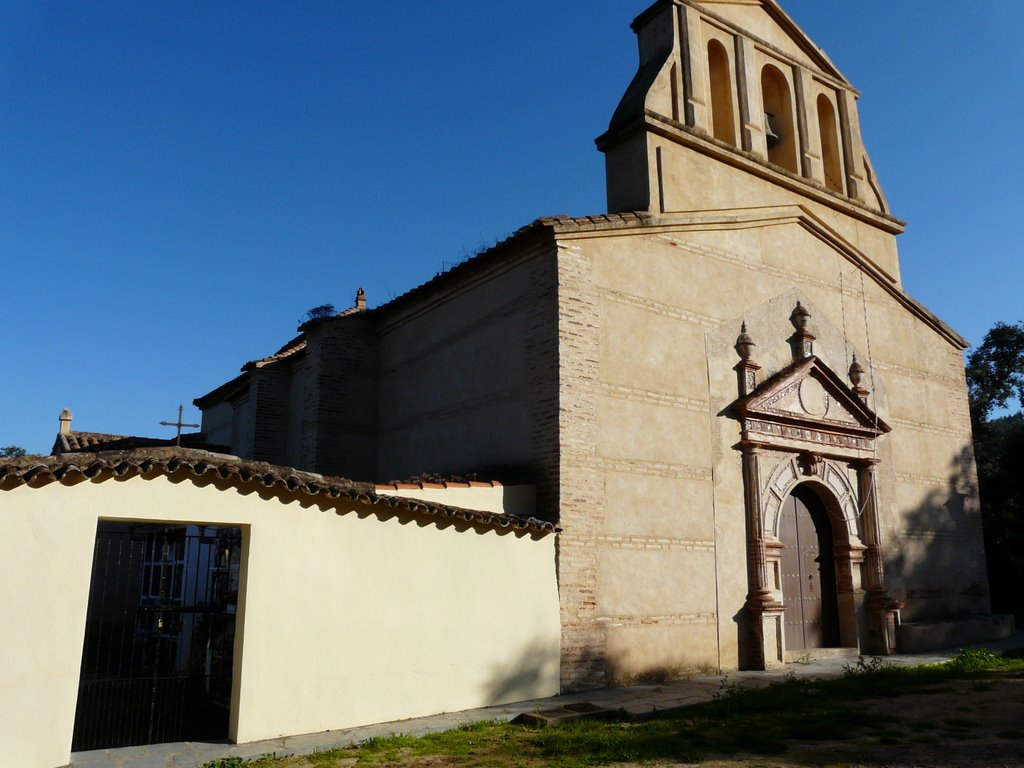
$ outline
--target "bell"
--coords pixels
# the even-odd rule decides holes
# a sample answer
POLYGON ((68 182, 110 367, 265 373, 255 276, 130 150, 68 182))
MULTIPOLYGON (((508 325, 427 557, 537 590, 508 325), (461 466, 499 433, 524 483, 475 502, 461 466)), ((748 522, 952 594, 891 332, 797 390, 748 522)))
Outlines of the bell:
POLYGON ((767 143, 767 147, 769 150, 773 149, 782 143, 782 139, 777 132, 775 127, 773 124, 775 115, 765 112, 765 127, 767 143))

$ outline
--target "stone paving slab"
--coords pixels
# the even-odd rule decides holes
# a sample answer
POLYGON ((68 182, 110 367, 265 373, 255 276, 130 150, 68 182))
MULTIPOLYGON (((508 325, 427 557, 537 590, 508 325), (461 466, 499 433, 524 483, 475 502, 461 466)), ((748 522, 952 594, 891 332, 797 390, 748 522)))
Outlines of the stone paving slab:
MULTIPOLYGON (((197 768, 216 759, 236 756, 246 758, 308 754, 362 742, 371 738, 398 735, 421 735, 448 730, 480 721, 511 721, 526 713, 569 708, 588 703, 610 711, 623 710, 632 715, 642 716, 657 711, 673 710, 712 699, 724 686, 762 687, 791 675, 801 679, 832 678, 841 676, 851 659, 838 658, 814 660, 788 664, 784 669, 767 672, 736 672, 668 683, 599 690, 406 720, 236 745, 225 742, 175 743, 73 753, 70 768, 197 768)), ((946 661, 957 653, 957 649, 922 654, 885 657, 885 663, 914 666, 946 661)), ((995 650, 1024 647, 1024 632, 1019 632, 1007 640, 974 646, 991 648, 995 650)))

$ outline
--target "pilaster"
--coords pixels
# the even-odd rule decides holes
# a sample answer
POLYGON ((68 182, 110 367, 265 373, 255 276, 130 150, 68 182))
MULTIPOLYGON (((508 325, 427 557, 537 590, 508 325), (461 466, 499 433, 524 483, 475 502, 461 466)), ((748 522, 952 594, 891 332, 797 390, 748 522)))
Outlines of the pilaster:
POLYGON ((861 202, 866 201, 866 176, 863 159, 863 143, 860 131, 856 99, 853 93, 847 90, 841 90, 838 94, 839 117, 843 156, 847 177, 847 196, 861 202))
POLYGON ((707 60, 700 29, 700 15, 695 9, 687 5, 678 8, 679 15, 680 53, 682 63, 684 91, 686 104, 685 115, 686 124, 704 133, 714 133, 709 121, 708 102, 709 97, 705 86, 708 81, 707 60))
POLYGON ((862 515, 862 537, 866 547, 865 558, 864 586, 866 591, 865 605, 867 622, 866 652, 876 655, 890 655, 896 652, 896 629, 899 611, 903 605, 887 596, 878 512, 876 476, 877 459, 854 462, 857 473, 858 489, 862 515))
POLYGON ((764 113, 760 74, 752 42, 741 35, 736 35, 736 52, 738 87, 738 104, 740 113, 742 149, 753 154, 762 161, 767 161, 768 151, 764 122, 765 118, 764 113))
POLYGON ((799 96, 801 119, 801 157, 804 176, 824 186, 826 183, 823 158, 824 154, 821 138, 821 132, 814 94, 814 82, 810 74, 802 68, 796 68, 795 73, 796 89, 799 96))

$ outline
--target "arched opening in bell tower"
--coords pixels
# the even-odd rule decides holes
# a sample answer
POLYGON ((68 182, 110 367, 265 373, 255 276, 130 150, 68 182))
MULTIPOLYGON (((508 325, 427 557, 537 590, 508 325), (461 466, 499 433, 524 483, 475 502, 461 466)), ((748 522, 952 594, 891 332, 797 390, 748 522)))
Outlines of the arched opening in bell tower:
POLYGON ((826 187, 836 192, 843 193, 844 189, 838 129, 835 110, 831 100, 824 94, 819 94, 817 101, 817 111, 822 150, 823 170, 826 187))
POLYGON ((761 81, 765 125, 769 161, 793 173, 799 173, 797 158, 797 140, 791 91, 787 77, 776 67, 768 63, 762 70, 761 81))
POLYGON ((712 123, 713 137, 736 147, 735 112, 733 101, 733 87, 729 57, 725 47, 720 41, 712 39, 708 44, 708 64, 710 84, 712 123))

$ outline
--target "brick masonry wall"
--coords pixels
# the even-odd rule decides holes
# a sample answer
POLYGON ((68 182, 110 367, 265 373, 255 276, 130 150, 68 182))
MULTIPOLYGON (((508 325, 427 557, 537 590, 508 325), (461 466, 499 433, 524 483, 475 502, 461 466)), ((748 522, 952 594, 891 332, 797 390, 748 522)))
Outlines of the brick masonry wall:
POLYGON ((254 418, 252 452, 252 459, 278 464, 285 464, 287 460, 287 431, 289 375, 286 371, 275 368, 271 369, 255 369, 251 374, 250 401, 254 418))
POLYGON ((316 472, 368 481, 375 480, 377 419, 377 345, 370 321, 364 315, 353 315, 329 321, 308 332, 309 385, 303 416, 303 452, 316 472))
POLYGON ((557 282, 554 250, 549 237, 539 237, 514 250, 509 249, 464 274, 460 282, 442 282, 437 288, 383 311, 375 318, 380 337, 380 376, 378 475, 382 481, 400 480, 424 472, 446 475, 475 475, 481 479, 532 483, 538 486, 538 514, 553 520, 557 516, 558 394, 557 282))
POLYGON ((594 468, 597 451, 597 408, 591 395, 598 378, 600 323, 597 299, 590 271, 590 262, 576 245, 560 242, 558 258, 559 426, 561 448, 559 479, 560 534, 558 550, 558 567, 562 622, 562 690, 580 690, 606 685, 606 637, 604 627, 597 622, 597 552, 595 541, 603 532, 603 479, 594 468))

